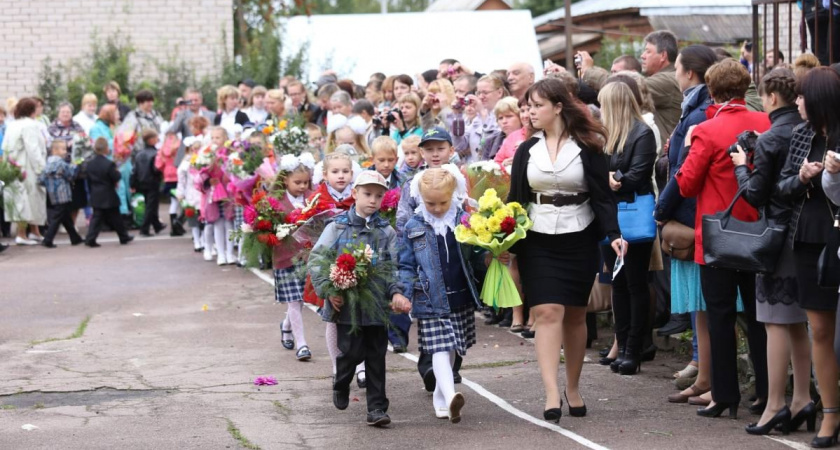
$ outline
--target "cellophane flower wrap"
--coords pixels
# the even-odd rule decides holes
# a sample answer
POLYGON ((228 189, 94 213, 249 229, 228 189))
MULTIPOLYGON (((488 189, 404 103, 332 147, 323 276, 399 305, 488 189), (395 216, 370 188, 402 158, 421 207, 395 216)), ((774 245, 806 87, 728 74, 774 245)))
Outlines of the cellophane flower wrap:
POLYGON ((80 164, 94 156, 94 145, 92 140, 84 131, 72 132, 72 149, 71 160, 76 164, 80 164))
POLYGON ((492 160, 474 162, 463 167, 462 171, 467 181, 467 190, 471 206, 475 207, 476 203, 484 194, 489 189, 494 189, 498 197, 503 198, 507 198, 511 184, 510 176, 501 165, 492 160))
MULTIPOLYGON (((271 261, 274 248, 281 245, 293 245, 292 234, 296 227, 286 222, 286 215, 283 211, 281 201, 275 197, 276 193, 269 194, 264 192, 257 192, 252 196, 251 203, 243 208, 243 223, 239 229, 234 231, 232 239, 242 239, 242 251, 247 267, 258 267, 261 261, 271 261)), ((279 195, 285 195, 281 191, 279 195)))
POLYGON ((135 131, 126 129, 122 130, 119 130, 115 133, 113 147, 114 159, 118 161, 125 161, 130 157, 137 138, 135 131))
POLYGON ((368 244, 360 243, 356 245, 349 245, 339 251, 332 250, 326 251, 318 258, 310 261, 310 270, 317 274, 317 279, 330 280, 322 290, 326 298, 336 296, 344 298, 344 308, 349 308, 351 321, 351 333, 358 332, 360 324, 360 314, 364 314, 371 319, 385 324, 389 323, 389 314, 384 301, 387 297, 386 287, 395 279, 397 267, 395 261, 383 260, 368 244))
POLYGON ((527 232, 533 225, 526 211, 519 203, 513 202, 505 204, 499 197, 495 189, 486 190, 478 200, 478 209, 470 215, 462 216, 460 224, 456 226, 455 235, 457 241, 487 249, 494 256, 488 269, 480 296, 486 305, 496 308, 504 308, 522 305, 518 292, 507 267, 497 259, 500 254, 508 250, 518 241, 525 238, 527 232))
POLYGON ((401 194, 401 188, 395 188, 388 191, 384 194, 382 203, 380 209, 380 216, 389 221, 392 227, 396 227, 396 216, 401 194))

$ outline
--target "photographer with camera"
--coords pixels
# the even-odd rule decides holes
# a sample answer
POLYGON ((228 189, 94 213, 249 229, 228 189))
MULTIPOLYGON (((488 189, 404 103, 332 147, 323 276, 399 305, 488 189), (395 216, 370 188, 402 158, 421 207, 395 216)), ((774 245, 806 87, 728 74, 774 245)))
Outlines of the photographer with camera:
POLYGON ((454 115, 450 106, 455 99, 455 94, 453 86, 451 82, 445 79, 437 79, 428 84, 428 93, 423 99, 420 110, 422 128, 425 130, 440 126, 450 132, 453 120, 454 122, 454 115))
MULTIPOLYGON (((175 119, 165 133, 168 135, 175 135, 180 134, 181 140, 187 137, 193 136, 190 128, 188 125, 190 118, 197 116, 202 116, 208 119, 211 124, 214 121, 216 114, 206 109, 203 104, 203 97, 200 91, 194 88, 189 88, 185 91, 183 103, 186 108, 177 115, 175 119)), ((184 148, 182 143, 179 149, 175 161, 178 165, 184 154, 184 148)))
MULTIPOLYGON (((766 332, 756 321, 755 307, 755 278, 754 273, 708 266, 704 258, 703 233, 703 216, 715 214, 728 208, 739 191, 733 165, 726 152, 741 133, 747 130, 766 131, 770 125, 766 114, 748 111, 744 98, 751 81, 746 68, 735 60, 726 59, 713 65, 706 71, 705 79, 710 95, 714 102, 706 111, 707 120, 688 131, 685 141, 687 157, 675 177, 683 197, 697 197, 694 232, 695 238, 695 262, 700 265, 700 279, 703 296, 706 302, 711 352, 711 372, 712 402, 708 408, 698 410, 697 414, 704 417, 719 417, 727 408, 731 417, 736 417, 741 396, 738 383, 736 337, 735 332, 736 306, 739 290, 743 301, 750 355, 755 370, 757 405, 758 409, 767 397, 766 332)), ((739 199, 732 210, 732 217, 742 221, 755 221, 758 217, 757 210, 739 199)))
POLYGON ((480 159, 480 155, 484 153, 479 147, 484 143, 493 141, 497 136, 501 132, 496 121, 496 117, 493 112, 497 102, 502 98, 510 95, 504 80, 495 75, 485 75, 476 83, 476 96, 469 96, 463 99, 458 97, 453 105, 455 116, 452 126, 453 142, 462 162, 467 163, 480 159), (478 116, 468 127, 465 122, 463 113, 467 106, 467 100, 472 105, 473 98, 479 101, 475 106, 478 116))
MULTIPOLYGON (((792 247, 785 246, 780 254, 774 274, 757 274, 756 279, 756 315, 758 321, 764 323, 767 335, 768 373, 769 389, 765 411, 758 422, 746 430, 751 434, 768 434, 772 427, 775 414, 789 415, 802 412, 806 415, 815 414, 817 409, 809 407, 810 351, 805 311, 798 305, 796 272, 792 247), (787 370, 789 361, 793 361, 793 398, 790 408, 786 413, 785 395, 787 380, 787 370)), ((729 149, 739 187, 745 189, 743 198, 755 208, 764 207, 767 217, 781 223, 789 222, 791 214, 791 203, 780 198, 775 188, 788 155, 793 129, 803 121, 797 110, 794 73, 787 69, 775 69, 763 77, 759 89, 764 109, 769 115, 771 128, 759 136, 750 130, 738 136, 738 142, 729 149)))
POLYGON ((383 122, 383 127, 390 130, 390 135, 399 145, 403 139, 411 135, 422 136, 423 132, 420 121, 420 110, 422 102, 417 94, 412 93, 408 93, 399 98, 396 107, 393 107, 379 118, 383 122))

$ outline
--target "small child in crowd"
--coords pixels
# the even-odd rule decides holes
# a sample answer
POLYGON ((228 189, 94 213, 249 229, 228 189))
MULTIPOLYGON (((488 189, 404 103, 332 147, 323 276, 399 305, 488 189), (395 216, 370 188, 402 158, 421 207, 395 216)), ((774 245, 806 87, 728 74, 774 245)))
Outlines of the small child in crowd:
MULTIPOLYGON (((204 259, 212 262, 212 252, 215 244, 218 265, 236 264, 237 260, 234 254, 234 243, 228 238, 233 228, 233 208, 226 187, 229 181, 228 175, 224 171, 221 162, 216 162, 212 166, 201 169, 195 177, 196 187, 202 192, 201 208, 202 216, 205 221, 205 240, 204 259)), ((211 141, 218 155, 222 157, 225 150, 223 146, 227 136, 226 131, 218 126, 211 130, 211 141)))
MULTIPOLYGON (((197 150, 201 148, 202 142, 200 137, 192 136, 184 139, 185 155, 177 169, 178 181, 176 188, 176 200, 185 206, 185 214, 192 233, 194 248, 195 252, 200 252, 204 250, 204 246, 201 233, 201 226, 198 219, 200 213, 201 193, 195 186, 194 178, 195 174, 194 170, 190 166, 190 160, 192 156, 197 150)), ((201 117, 206 122, 206 118, 201 117)))
MULTIPOLYGON (((341 297, 330 297, 326 303, 323 312, 324 319, 335 320, 338 335, 337 340, 341 353, 336 360, 336 373, 333 389, 333 400, 335 407, 342 411, 349 406, 349 388, 357 364, 364 362, 369 373, 366 392, 368 425, 380 427, 389 424, 391 420, 387 413, 389 404, 385 388, 387 340, 386 324, 367 314, 360 308, 352 313, 341 297), (358 332, 351 333, 351 315, 357 316, 360 326, 358 332)), ((380 261, 397 260, 397 237, 389 222, 377 215, 387 186, 383 176, 375 171, 364 171, 355 181, 353 195, 357 203, 350 210, 335 217, 333 222, 328 225, 314 247, 310 256, 310 264, 323 257, 323 252, 330 249, 340 251, 348 246, 368 244, 380 261)), ((393 310, 407 312, 411 305, 400 291, 400 285, 395 279, 382 289, 389 294, 393 310)), ((316 291, 322 295, 329 281, 314 270, 311 274, 316 291)), ((387 306, 388 298, 383 298, 380 306, 384 311, 387 306)))
POLYGON ((131 186, 144 196, 146 208, 143 222, 141 226, 140 235, 146 237, 150 237, 150 227, 158 234, 167 226, 159 221, 159 205, 160 187, 163 177, 155 162, 157 155, 158 132, 153 129, 147 128, 142 131, 144 146, 142 150, 138 152, 135 158, 131 180, 131 186))
POLYGON ((418 347, 422 355, 432 357, 432 367, 436 380, 433 398, 434 411, 437 418, 447 418, 454 424, 461 420, 460 410, 464 405, 464 396, 454 390, 454 375, 452 367, 456 353, 462 357, 475 342, 475 307, 481 307, 472 266, 483 263, 486 251, 457 243, 454 231, 464 213, 460 204, 466 193, 465 182, 458 169, 447 165, 450 169, 434 168, 423 171, 414 178, 410 186, 411 194, 419 203, 416 212, 406 224, 400 246, 399 262, 400 276, 405 295, 412 300, 412 316, 418 319, 418 347), (423 290, 415 290, 417 277, 423 290), (428 250, 436 247, 436 252, 428 250))
POLYGON ((316 161, 322 160, 324 156, 326 138, 325 137, 322 128, 315 124, 311 123, 307 123, 305 127, 309 140, 308 146, 310 151, 315 157, 316 161))
POLYGON ((396 142, 388 136, 380 136, 373 141, 372 152, 372 157, 373 165, 370 170, 376 170, 386 179, 389 190, 399 188, 403 183, 403 179, 399 173, 394 170, 398 159, 396 142))
MULTIPOLYGON (((424 132, 419 144, 421 156, 429 168, 438 168, 448 163, 455 153, 451 136, 445 129, 439 127, 435 127, 424 132)), ((397 213, 396 231, 401 234, 406 222, 413 214, 418 205, 417 200, 410 195, 409 187, 411 180, 407 180, 403 186, 397 213)))
POLYGON ((107 139, 99 137, 94 143, 94 157, 85 163, 85 170, 90 193, 90 204, 93 209, 93 213, 84 245, 91 247, 100 247, 96 240, 101 230, 103 220, 107 222, 109 226, 117 232, 121 244, 126 244, 133 240, 133 236, 128 235, 125 225, 120 215, 120 200, 114 187, 120 182, 122 177, 115 162, 108 158, 110 151, 107 139))
MULTIPOLYGON (((287 310, 285 318, 281 324, 281 338, 283 347, 289 350, 297 349, 296 357, 300 361, 308 361, 312 356, 304 335, 304 327, 302 314, 304 287, 305 283, 296 273, 301 266, 295 263, 294 259, 301 250, 299 245, 290 244, 273 247, 273 263, 275 284, 275 298, 277 302, 286 304, 287 310), (291 335, 293 339, 287 339, 291 335)), ((304 200, 309 193, 312 174, 314 167, 314 159, 311 154, 305 153, 299 157, 288 155, 283 156, 280 161, 280 173, 278 177, 285 192, 280 202, 283 211, 287 214, 296 209, 304 207, 304 200)))
POLYGON ((79 167, 66 162, 67 148, 66 140, 56 139, 50 145, 51 156, 47 159, 45 168, 38 177, 39 183, 45 186, 48 198, 48 227, 42 245, 48 248, 56 248, 53 240, 60 226, 64 226, 70 238, 71 245, 77 245, 85 241, 77 232, 71 216, 72 206, 72 183, 78 172, 79 167))
POLYGON ((419 146, 421 139, 419 136, 409 136, 402 141, 401 145, 403 156, 403 160, 398 170, 399 173, 404 180, 409 180, 423 167, 424 161, 419 146))

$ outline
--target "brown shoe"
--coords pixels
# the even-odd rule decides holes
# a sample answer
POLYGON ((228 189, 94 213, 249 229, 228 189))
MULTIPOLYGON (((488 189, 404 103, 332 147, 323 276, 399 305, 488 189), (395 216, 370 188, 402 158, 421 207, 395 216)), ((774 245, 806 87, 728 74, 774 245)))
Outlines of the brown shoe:
POLYGON ((708 400, 706 400, 699 396, 693 396, 688 399, 688 404, 698 406, 708 406, 711 402, 708 400))
POLYGON ((691 393, 687 395, 685 395, 680 392, 667 396, 670 403, 688 403, 690 398, 698 398, 702 395, 709 391, 709 389, 703 389, 697 388, 694 384, 687 389, 690 389, 691 393))

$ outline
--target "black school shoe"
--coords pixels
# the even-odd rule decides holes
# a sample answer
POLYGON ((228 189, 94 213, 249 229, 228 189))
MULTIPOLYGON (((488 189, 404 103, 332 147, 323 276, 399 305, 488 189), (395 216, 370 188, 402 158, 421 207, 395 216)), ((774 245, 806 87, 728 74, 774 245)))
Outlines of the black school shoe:
POLYGON ((391 419, 384 411, 380 410, 375 410, 367 413, 367 420, 366 422, 368 426, 382 427, 387 425, 391 423, 391 419))
POLYGON ((434 392, 436 385, 436 378, 433 369, 429 368, 423 375, 423 379, 424 387, 427 392, 434 392))
POLYGON ((340 410, 345 410, 349 405, 349 390, 342 391, 340 390, 333 390, 333 402, 335 407, 340 410))

